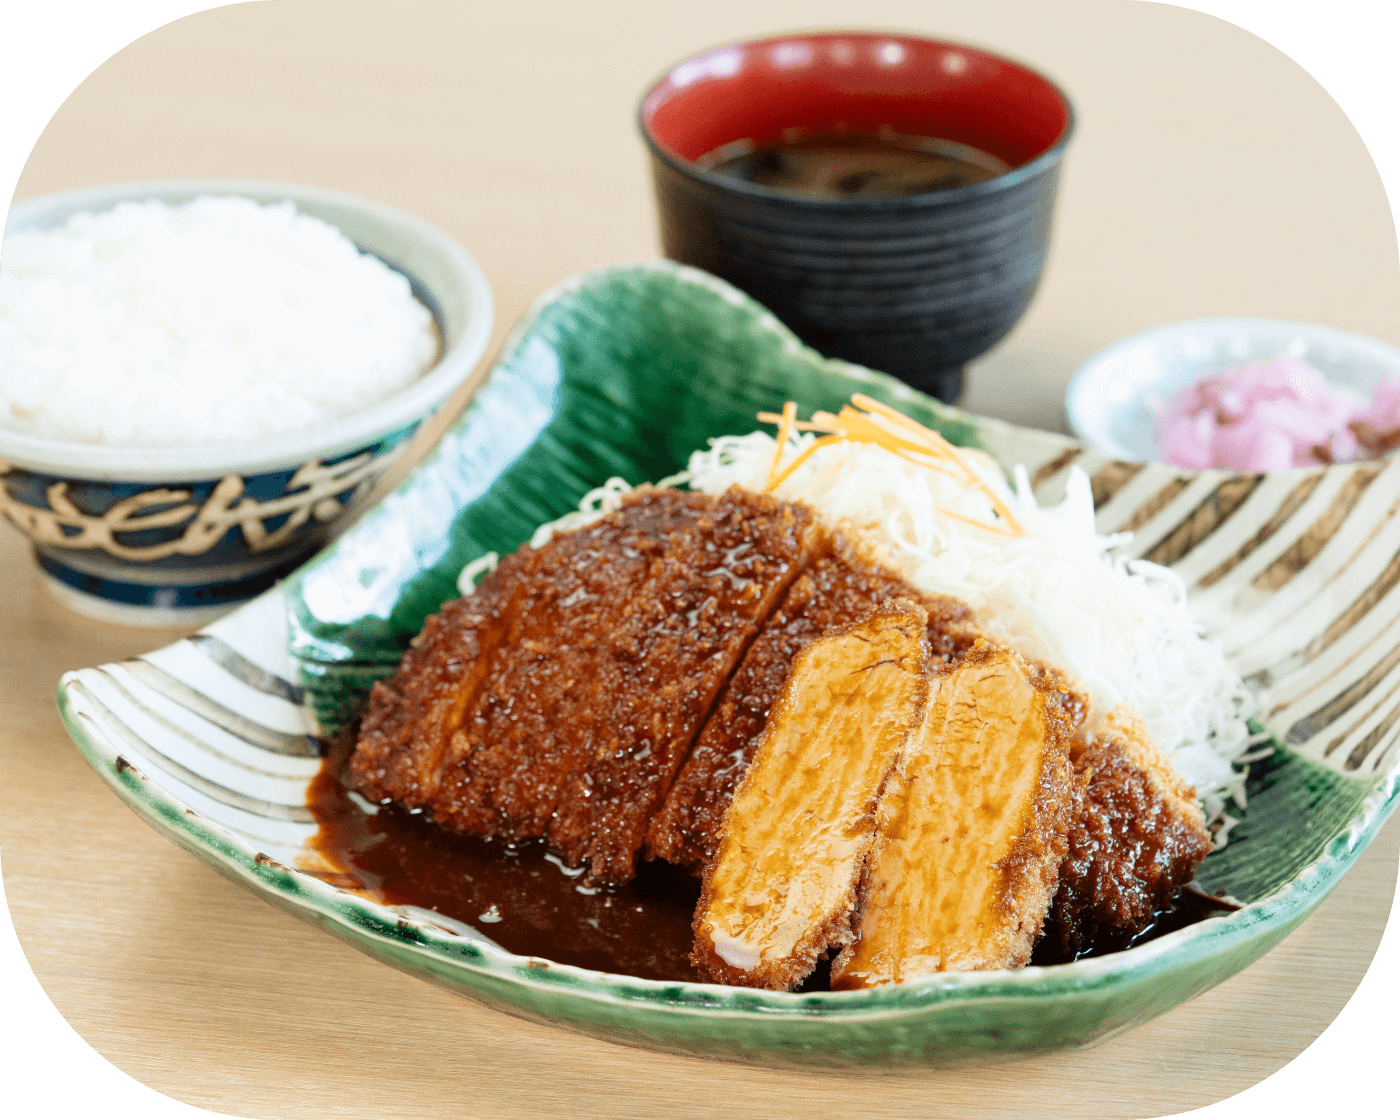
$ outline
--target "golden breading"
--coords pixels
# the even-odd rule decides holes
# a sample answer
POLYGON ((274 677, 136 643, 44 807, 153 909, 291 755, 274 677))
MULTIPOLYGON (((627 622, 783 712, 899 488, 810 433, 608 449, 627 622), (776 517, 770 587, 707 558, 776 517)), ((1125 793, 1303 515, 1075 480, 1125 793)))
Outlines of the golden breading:
POLYGON ((405 656, 395 677, 374 684, 351 767, 355 788, 373 803, 395 798, 414 810, 425 807, 437 792, 444 757, 484 679, 496 649, 506 640, 511 620, 511 604, 524 589, 528 561, 511 559, 488 578, 473 596, 445 604, 439 614, 431 616, 405 656))
POLYGON ((543 837, 571 864, 587 862, 594 877, 615 882, 630 879, 648 824, 744 653, 806 564, 809 542, 819 536, 809 507, 735 489, 719 496, 643 486, 624 499, 620 509, 596 522, 505 558, 477 590, 429 620, 392 681, 375 687, 350 769, 357 789, 372 800, 395 798, 410 808, 427 808, 439 825, 455 831, 520 840, 543 837))
POLYGON ((924 720, 882 797, 879 812, 879 835, 867 865, 856 941, 839 955, 832 969, 832 988, 858 988, 900 981, 935 971, 1010 968, 1026 965, 1054 895, 1075 803, 1073 770, 1069 758, 1071 720, 1052 681, 1028 666, 1016 652, 983 642, 932 679, 924 720))
POLYGON ((712 507, 670 533, 665 553, 652 565, 647 583, 630 599, 625 619, 610 631, 591 635, 603 653, 587 686, 589 699, 571 721, 570 733, 591 749, 591 755, 561 794, 546 836, 569 864, 588 863, 593 877, 617 883, 631 879, 650 823, 736 667, 808 560, 809 544, 819 536, 809 507, 732 489, 712 501, 712 507))
POLYGON ((1069 832, 1069 852, 1061 868, 1059 886, 1045 936, 1055 938, 1060 953, 1071 960, 1092 948, 1118 950, 1151 923, 1157 912, 1169 906, 1176 891, 1194 878, 1196 867, 1211 850, 1211 839, 1193 788, 1184 782, 1154 744, 1138 717, 1126 705, 1112 711, 1092 743, 1076 743, 1073 760, 1084 790, 1084 805, 1069 832))
POLYGON ((855 535, 828 533, 811 564, 793 584, 780 608, 773 614, 733 675, 647 833, 647 856, 691 867, 700 873, 713 856, 724 813, 757 748, 771 708, 799 652, 834 627, 858 621, 879 604, 898 598, 913 599, 928 611, 928 637, 932 659, 939 663, 971 647, 977 636, 970 609, 957 599, 920 593, 855 535))
POLYGON ((883 785, 920 720, 927 691, 927 611, 906 599, 877 608, 866 620, 830 631, 799 654, 771 712, 753 760, 724 817, 713 861, 706 871, 694 926, 697 938, 691 960, 705 979, 734 985, 787 989, 804 979, 828 948, 848 942, 860 872, 874 837, 875 811, 883 785))

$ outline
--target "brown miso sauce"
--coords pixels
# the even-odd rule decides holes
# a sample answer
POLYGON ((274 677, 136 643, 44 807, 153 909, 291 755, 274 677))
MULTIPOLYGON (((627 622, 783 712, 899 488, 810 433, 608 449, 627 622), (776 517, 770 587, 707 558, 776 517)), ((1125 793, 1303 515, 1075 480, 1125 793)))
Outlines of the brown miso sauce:
POLYGON ((1177 891, 1169 907, 1156 913, 1151 923, 1143 930, 1128 938, 1101 935, 1088 950, 1071 958, 1061 950, 1059 937, 1043 936, 1033 949, 1031 965, 1051 965, 1125 950, 1212 917, 1222 916, 1240 909, 1238 904, 1228 899, 1211 895, 1190 884, 1177 891))
MULTIPOLYGON (((354 729, 335 739, 308 791, 308 805, 320 827, 309 846, 352 881, 336 884, 359 889, 387 905, 413 905, 468 924, 513 953, 581 967, 649 979, 699 982, 688 957, 693 943, 692 919, 699 895, 699 881, 685 870, 660 862, 641 862, 635 880, 621 887, 585 887, 581 869, 567 869, 538 841, 515 845, 454 834, 396 805, 372 806, 350 792, 347 766, 355 742, 354 729)), ((1237 907, 1188 888, 1179 892, 1172 908, 1159 914, 1151 927, 1126 944, 1096 944, 1085 957, 1119 950, 1237 907)), ((1043 937, 1030 963, 1062 964, 1055 937, 1043 937)), ((829 991, 829 961, 821 961, 800 991, 829 991)))
POLYGON ((840 134, 803 137, 790 142, 736 151, 729 145, 698 162, 712 173, 802 196, 829 199, 891 198, 951 189, 987 180, 1009 171, 1012 166, 994 155, 970 146, 938 139, 890 134, 840 134))
POLYGON ((688 957, 694 937, 691 925, 700 883, 690 874, 669 864, 641 862, 635 880, 618 888, 584 886, 581 868, 571 874, 539 841, 513 845, 452 833, 396 805, 374 806, 351 796, 347 768, 355 737, 348 734, 337 737, 308 791, 308 805, 320 827, 309 845, 382 903, 426 908, 470 925, 511 952, 581 967, 662 980, 699 981, 688 957))

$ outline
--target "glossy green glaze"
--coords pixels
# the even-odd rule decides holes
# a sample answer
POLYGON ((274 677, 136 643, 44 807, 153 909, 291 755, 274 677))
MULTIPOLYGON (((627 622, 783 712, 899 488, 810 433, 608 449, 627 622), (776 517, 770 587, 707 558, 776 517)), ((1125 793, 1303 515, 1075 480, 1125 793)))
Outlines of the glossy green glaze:
POLYGON ((390 670, 427 615, 456 595, 456 577, 464 565, 490 551, 507 554, 526 542, 537 526, 576 508, 583 494, 615 475, 633 484, 661 479, 684 468, 690 453, 712 437, 754 428, 756 413, 795 399, 804 416, 816 409, 837 410, 856 391, 889 401, 963 446, 980 442, 975 424, 892 378, 823 358, 802 346, 759 305, 703 273, 660 264, 597 272, 546 297, 507 344, 502 360, 460 421, 416 475, 293 580, 293 652, 306 663, 323 719, 362 693, 365 678, 390 670))
MULTIPOLYGON (((1233 975, 1267 951, 1319 903, 1365 843, 1354 829, 1334 838, 1323 857, 1273 896, 1226 919, 1212 919, 1122 954, 1018 972, 948 973, 926 981, 869 991, 796 995, 703 985, 644 981, 518 957, 421 924, 405 922, 380 907, 243 848, 179 805, 160 787, 93 738, 61 688, 58 700, 70 733, 96 770, 128 805, 169 838, 260 896, 387 963, 502 1011, 625 1044, 755 1064, 844 1069, 1004 1061, 1096 1043, 1141 1024, 1233 975)), ((1362 816, 1374 826, 1389 798, 1374 790, 1362 816)))
POLYGON ((1198 870, 1198 880, 1208 891, 1248 901, 1264 898, 1294 879, 1300 869, 1322 856, 1332 838, 1355 817, 1374 790, 1371 783, 1336 774, 1276 745, 1276 755, 1252 764, 1247 784, 1248 808, 1243 813, 1232 809, 1241 819, 1231 831, 1229 845, 1208 857, 1198 870))

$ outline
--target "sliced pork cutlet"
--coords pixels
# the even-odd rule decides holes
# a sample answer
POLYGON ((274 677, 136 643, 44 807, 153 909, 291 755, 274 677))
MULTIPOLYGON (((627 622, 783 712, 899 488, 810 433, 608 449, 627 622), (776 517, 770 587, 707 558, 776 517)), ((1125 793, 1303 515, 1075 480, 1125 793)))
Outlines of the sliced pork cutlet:
POLYGON ((462 832, 520 840, 547 835, 566 792, 604 744, 618 735, 606 718, 610 702, 606 686, 615 661, 613 639, 639 611, 655 605, 655 576, 680 536, 712 518, 721 500, 704 494, 644 487, 625 499, 621 509, 591 525, 558 536, 541 548, 509 629, 445 754, 440 783, 430 808, 437 823, 462 832))
MULTIPOLYGON (((666 534, 711 504, 705 496, 669 491, 642 491, 620 512, 580 531, 559 534, 539 550, 527 546, 502 560, 471 594, 446 605, 426 622, 391 680, 375 685, 351 763, 352 779, 358 792, 372 800, 397 799, 412 809, 434 805, 450 828, 490 835, 497 820, 493 812, 471 812, 473 806, 438 797, 440 787, 461 785, 461 767, 478 745, 468 734, 491 704, 491 686, 500 687, 503 675, 525 663, 543 672, 559 667, 556 659, 548 659, 558 627, 579 634, 615 623, 625 610, 627 599, 644 585, 651 561, 663 551, 666 534)), ((527 724, 533 725, 524 699, 504 698, 512 710, 518 702, 527 724)), ((547 763, 540 765, 540 780, 548 782, 547 763)))
POLYGON ((521 840, 543 836, 563 787, 579 768, 587 748, 574 734, 574 709, 583 703, 599 655, 598 638, 621 624, 633 599, 646 584, 652 564, 663 555, 670 533, 708 507, 702 496, 676 491, 642 491, 617 511, 592 525, 557 535, 536 551, 534 562, 510 624, 445 754, 438 789, 430 805, 435 821, 456 831, 521 840))
POLYGON ((663 554, 651 565, 648 581, 632 601, 619 625, 598 637, 599 650, 584 702, 572 714, 574 733, 587 746, 587 759, 563 792, 548 830, 549 841, 572 865, 587 863, 594 879, 617 882, 631 879, 649 824, 736 667, 804 567, 821 535, 810 508, 733 488, 700 515, 671 531, 663 554))
POLYGON ((1060 870, 1060 882, 1046 932, 1066 958, 1072 959, 1092 949, 1108 952, 1123 948, 1170 904, 1177 891, 1194 878, 1197 866, 1211 850, 1211 839, 1194 791, 1154 745, 1140 719, 1126 705, 1112 711, 1092 743, 1076 742, 1073 761, 1085 788, 1082 809, 1069 831, 1069 850, 1060 870))
POLYGON ((696 938, 691 960, 706 981, 785 990, 800 982, 829 948, 849 942, 860 872, 875 836, 876 810, 885 781, 919 725, 928 688, 927 612, 912 601, 898 600, 875 609, 866 619, 829 632, 799 652, 770 714, 759 747, 724 816, 714 858, 705 873, 694 923, 696 938))
POLYGON ((900 575, 871 556, 858 538, 842 533, 827 533, 810 567, 794 582, 783 602, 748 651, 648 829, 646 855, 702 871, 713 855, 722 818, 758 747, 770 711, 799 652, 831 628, 852 623, 869 614, 872 607, 903 596, 919 602, 928 612, 928 637, 933 661, 940 662, 971 646, 976 636, 970 609, 958 600, 921 595, 900 575))
POLYGON ((514 606, 523 595, 540 554, 531 549, 506 558, 470 596, 445 604, 439 613, 430 617, 403 657, 394 677, 374 684, 349 767, 354 788, 370 801, 398 800, 410 808, 424 808, 435 795, 445 751, 477 694, 497 649, 513 627, 514 606))
POLYGON ((839 954, 831 969, 833 989, 863 988, 947 970, 1018 968, 1027 963, 1054 896, 1076 802, 1070 748, 1074 717, 1064 708, 1056 680, 1031 667, 1014 651, 981 641, 967 655, 934 674, 924 719, 880 801, 878 835, 865 872, 856 940, 839 954))

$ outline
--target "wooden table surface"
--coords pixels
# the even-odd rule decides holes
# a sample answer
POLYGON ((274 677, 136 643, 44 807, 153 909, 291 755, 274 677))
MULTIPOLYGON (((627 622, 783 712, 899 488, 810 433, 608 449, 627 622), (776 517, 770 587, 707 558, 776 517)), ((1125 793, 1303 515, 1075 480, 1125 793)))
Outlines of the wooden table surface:
MULTIPOLYGON (((782 29, 863 25, 957 37, 1033 61, 1070 90, 1081 122, 1066 169, 1050 267, 1036 306, 1012 336, 973 367, 965 405, 1019 422, 1058 427, 1065 379, 1086 356, 1118 337, 1149 324, 1205 315, 1249 314, 1320 321, 1400 343, 1400 281, 1393 226, 1379 178, 1349 123, 1311 78, 1271 48, 1229 24, 1176 8, 1132 2, 990 3, 938 12, 924 4, 712 1, 682 9, 612 0, 591 4, 315 3, 282 0, 203 13, 156 32, 113 59, 73 94, 37 145, 17 196, 91 183, 171 176, 230 176, 308 182, 370 196, 416 213, 454 234, 481 261, 498 298, 497 342, 534 296, 572 271, 657 253, 645 160, 631 123, 638 91, 673 61, 698 47, 782 29)), ((635 1051, 512 1020, 400 974, 260 902, 144 827, 90 772, 62 730, 51 697, 61 672, 146 651, 178 635, 100 625, 64 612, 40 587, 18 534, 0 528, 0 774, 0 839, 7 896, 22 945, 44 988, 77 1031, 123 1070, 175 1098, 243 1117, 444 1117, 726 1115, 923 1115, 998 1116, 1150 1117, 1203 1105, 1238 1092, 1289 1062, 1328 1025, 1351 994, 1376 948, 1394 891, 1400 830, 1392 821, 1317 913, 1277 949, 1239 976, 1135 1032, 1090 1051, 989 1069, 844 1077, 744 1069, 635 1051)))

